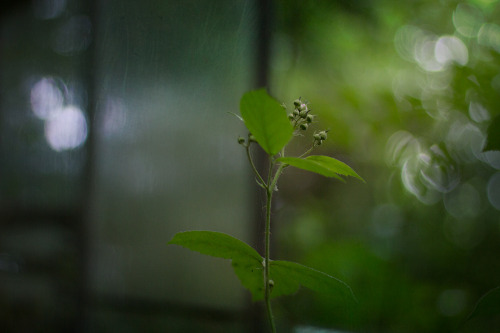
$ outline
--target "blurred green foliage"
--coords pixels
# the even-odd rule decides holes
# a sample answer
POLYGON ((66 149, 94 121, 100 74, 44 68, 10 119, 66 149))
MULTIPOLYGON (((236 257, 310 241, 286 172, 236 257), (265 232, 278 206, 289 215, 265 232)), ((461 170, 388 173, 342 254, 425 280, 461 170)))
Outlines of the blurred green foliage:
POLYGON ((310 106, 320 118, 321 125, 330 128, 329 139, 317 152, 344 160, 361 174, 368 184, 324 182, 317 176, 287 172, 281 181, 280 198, 286 202, 278 212, 280 219, 276 226, 279 240, 278 258, 296 259, 308 265, 339 277, 351 285, 360 303, 357 311, 338 311, 340 305, 324 297, 302 293, 300 302, 281 301, 283 309, 294 322, 372 332, 488 332, 499 327, 498 314, 473 323, 465 321, 481 296, 500 284, 500 263, 497 258, 500 248, 500 151, 484 151, 488 129, 500 112, 500 4, 494 0, 456 1, 323 1, 278 1, 277 33, 274 38, 271 89, 282 101, 300 97, 313 102, 310 106))

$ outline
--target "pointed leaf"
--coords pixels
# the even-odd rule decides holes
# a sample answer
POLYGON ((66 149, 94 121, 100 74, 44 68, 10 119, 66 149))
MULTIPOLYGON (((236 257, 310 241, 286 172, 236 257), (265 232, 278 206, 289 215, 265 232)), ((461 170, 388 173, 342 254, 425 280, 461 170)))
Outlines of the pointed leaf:
POLYGON ((286 164, 305 170, 317 173, 327 177, 333 177, 339 179, 343 179, 337 175, 352 176, 364 181, 354 170, 344 163, 336 159, 326 156, 313 155, 305 158, 288 157, 278 158, 277 161, 286 164))
POLYGON ((212 256, 228 259, 235 259, 244 261, 255 262, 261 265, 262 258, 251 246, 227 234, 213 231, 188 231, 177 233, 167 244, 176 244, 201 253, 212 256))
POLYGON ((240 102, 240 110, 246 126, 253 135, 261 147, 270 155, 275 155, 289 142, 293 134, 293 128, 287 116, 286 112, 277 101, 267 94, 264 88, 259 90, 251 91, 244 94, 240 102))
POLYGON ((482 317, 489 317, 496 316, 500 315, 500 287, 497 287, 484 294, 478 302, 475 308, 469 317, 469 320, 473 318, 481 316, 482 317))
POLYGON ((327 274, 297 263, 286 261, 272 261, 270 273, 274 283, 274 287, 272 292, 272 296, 284 295, 293 293, 297 291, 299 284, 314 291, 340 297, 344 300, 357 301, 350 287, 344 282, 327 274))
POLYGON ((263 258, 251 247, 247 244, 229 235, 223 233, 210 231, 188 231, 176 234, 168 244, 173 244, 180 245, 189 249, 195 251, 208 255, 227 259, 231 259, 233 268, 242 285, 252 293, 253 301, 263 299, 263 265, 262 267, 263 258))
POLYGON ((500 115, 494 118, 488 128, 487 133, 487 142, 485 148, 482 150, 485 151, 500 150, 500 115))

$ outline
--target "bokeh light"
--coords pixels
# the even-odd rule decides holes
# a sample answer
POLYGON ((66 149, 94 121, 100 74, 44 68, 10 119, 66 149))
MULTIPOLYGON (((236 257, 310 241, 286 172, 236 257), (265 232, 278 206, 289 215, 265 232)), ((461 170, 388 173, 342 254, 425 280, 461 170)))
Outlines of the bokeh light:
POLYGON ((45 126, 45 136, 51 148, 57 151, 61 151, 76 148, 82 145, 85 141, 87 137, 87 122, 81 109, 71 105, 64 108, 57 114, 46 121, 45 126))
POLYGON ((487 188, 488 198, 492 206, 496 208, 498 210, 500 210, 500 172, 497 172, 489 179, 487 188))
POLYGON ((31 101, 31 107, 34 114, 39 118, 45 120, 53 116, 62 109, 64 101, 64 95, 62 90, 64 87, 60 79, 49 77, 44 77, 35 83, 31 89, 30 99, 31 101))

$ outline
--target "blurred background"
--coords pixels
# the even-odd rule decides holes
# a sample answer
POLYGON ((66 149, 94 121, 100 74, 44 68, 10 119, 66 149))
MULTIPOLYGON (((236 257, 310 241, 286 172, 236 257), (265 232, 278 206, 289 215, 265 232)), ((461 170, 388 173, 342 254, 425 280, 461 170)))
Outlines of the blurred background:
MULTIPOLYGON (((319 118, 313 129, 330 129, 328 140, 315 153, 337 157, 354 168, 368 183, 349 179, 346 184, 297 170, 288 170, 281 178, 274 214, 272 257, 300 262, 340 278, 351 286, 359 301, 356 309, 347 309, 327 297, 304 290, 273 302, 280 332, 494 332, 500 328, 498 301, 468 321, 479 299, 500 284, 500 151, 484 151, 488 128, 500 114, 500 4, 498 0, 440 1, 343 0, 163 1, 8 0, 0 7, 0 332, 259 332, 267 329, 261 304, 253 304, 227 262, 166 244, 176 232, 194 229, 222 231, 261 249, 263 201, 236 137, 247 135, 243 125, 228 112, 238 113, 239 99, 248 90, 265 85, 275 98, 289 105, 301 95, 319 118)), ((300 136, 289 150, 300 155, 311 142, 300 136)))

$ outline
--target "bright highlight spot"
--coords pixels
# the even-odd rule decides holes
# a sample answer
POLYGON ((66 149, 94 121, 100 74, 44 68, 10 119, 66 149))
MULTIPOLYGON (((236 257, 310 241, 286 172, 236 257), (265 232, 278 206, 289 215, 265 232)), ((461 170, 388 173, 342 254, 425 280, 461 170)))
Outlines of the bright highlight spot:
POLYGON ((33 85, 30 96, 31 105, 33 113, 40 119, 47 119, 53 116, 62 109, 64 98, 63 94, 55 78, 47 77, 43 78, 33 85))
POLYGON ((48 143, 53 150, 60 151, 77 148, 83 144, 87 137, 87 122, 83 113, 77 106, 67 106, 54 116, 47 120, 45 124, 45 135, 48 143))
POLYGON ((468 61, 468 52, 467 48, 463 42, 459 38, 452 36, 444 36, 439 38, 435 46, 435 57, 438 62, 445 65, 455 62, 462 66, 466 65, 468 61))

